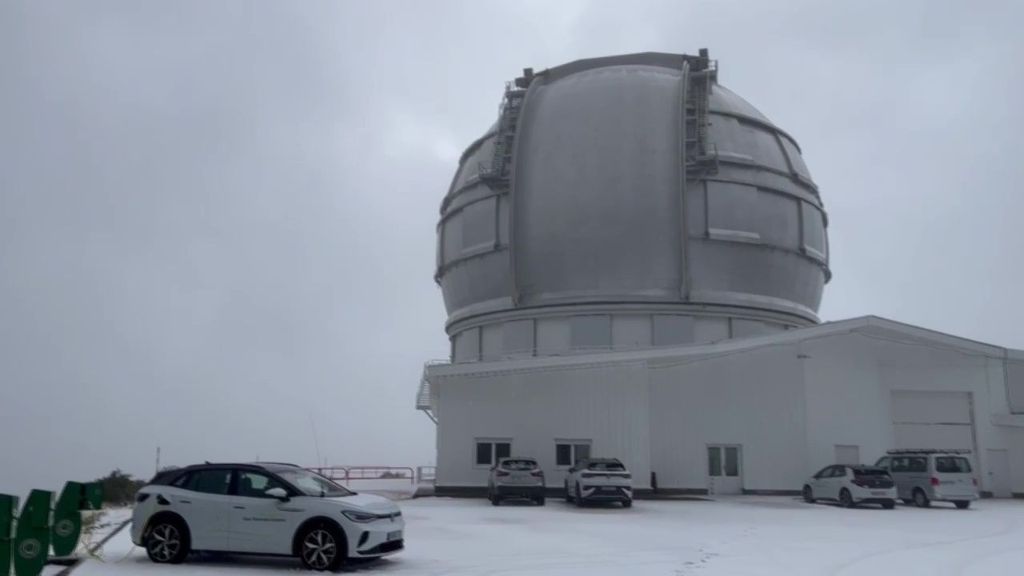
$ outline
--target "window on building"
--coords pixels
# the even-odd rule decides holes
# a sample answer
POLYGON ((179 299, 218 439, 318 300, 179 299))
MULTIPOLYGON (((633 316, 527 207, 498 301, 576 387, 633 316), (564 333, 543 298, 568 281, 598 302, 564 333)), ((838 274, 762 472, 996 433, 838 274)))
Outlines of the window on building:
POLYGON ((492 439, 477 439, 476 446, 475 462, 476 466, 494 466, 501 458, 505 458, 511 456, 511 441, 503 439, 498 440, 492 439))
POLYGON ((560 440, 556 442, 556 465, 560 467, 570 467, 580 460, 585 459, 590 457, 591 442, 588 440, 560 440))

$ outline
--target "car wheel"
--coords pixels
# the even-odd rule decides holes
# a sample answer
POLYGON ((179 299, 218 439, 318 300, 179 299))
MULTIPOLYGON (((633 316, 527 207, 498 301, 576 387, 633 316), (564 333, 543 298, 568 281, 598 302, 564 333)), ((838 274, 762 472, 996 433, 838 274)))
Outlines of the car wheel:
POLYGON ((890 501, 882 503, 882 507, 887 510, 891 510, 895 508, 895 501, 890 501))
POLYGON ((855 505, 851 495, 849 491, 845 488, 843 488, 840 493, 839 498, 840 505, 847 508, 851 508, 855 505))
POLYGON ((567 480, 565 483, 565 501, 569 503, 573 502, 573 498, 569 491, 569 485, 567 480))
POLYGON ((805 485, 802 490, 802 496, 804 501, 808 503, 814 503, 815 501, 812 489, 809 485, 805 485))
POLYGON ((577 507, 583 507, 585 503, 582 495, 581 490, 579 483, 576 483, 575 488, 575 497, 574 497, 577 507))
POLYGON ((490 499, 491 504, 494 506, 499 506, 500 504, 500 499, 496 494, 492 494, 489 499, 490 499))
POLYGON ((921 508, 930 507, 930 501, 924 491, 919 488, 914 490, 913 495, 913 501, 916 506, 921 508))
POLYGON ((969 508, 970 504, 970 501, 955 501, 954 503, 957 509, 965 509, 969 508))
POLYGON ((624 500, 622 503, 623 508, 631 508, 632 504, 632 500, 624 500))
POLYGON ((183 562, 189 552, 190 542, 190 534, 184 522, 177 518, 169 517, 157 521, 150 527, 145 544, 147 554, 151 561, 159 563, 177 564, 183 562))
POLYGON ((336 571, 346 559, 347 551, 343 536, 339 529, 325 522, 319 522, 305 529, 300 539, 300 558, 304 566, 308 569, 319 571, 336 571))

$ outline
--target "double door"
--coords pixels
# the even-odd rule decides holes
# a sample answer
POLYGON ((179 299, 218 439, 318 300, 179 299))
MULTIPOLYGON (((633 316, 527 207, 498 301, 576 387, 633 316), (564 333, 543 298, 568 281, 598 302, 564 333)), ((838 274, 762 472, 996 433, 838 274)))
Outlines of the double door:
POLYGON ((707 445, 708 485, 708 494, 715 495, 741 494, 743 489, 741 462, 741 445, 719 445, 707 445))

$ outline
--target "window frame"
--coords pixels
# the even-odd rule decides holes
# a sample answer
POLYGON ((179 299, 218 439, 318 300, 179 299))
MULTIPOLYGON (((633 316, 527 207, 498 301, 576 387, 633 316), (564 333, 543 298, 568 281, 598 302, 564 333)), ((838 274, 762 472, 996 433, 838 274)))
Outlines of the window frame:
POLYGON ((180 486, 175 487, 198 494, 203 494, 213 496, 230 496, 234 494, 236 485, 235 469, 230 467, 212 467, 192 470, 185 474, 180 486), (223 493, 216 493, 197 490, 191 487, 193 479, 204 473, 217 473, 224 472, 228 474, 227 490, 223 493))
POLYGON ((275 487, 279 487, 285 490, 289 497, 293 497, 297 495, 297 489, 290 485, 287 481, 268 471, 242 468, 237 468, 233 470, 233 476, 231 482, 232 487, 231 495, 239 497, 267 499, 275 499, 271 496, 267 496, 264 492, 257 496, 249 495, 244 495, 240 493, 241 480, 243 474, 250 474, 263 476, 268 479, 268 484, 271 483, 277 484, 266 489, 268 490, 275 487))
POLYGON ((511 457, 513 441, 512 438, 492 437, 478 437, 474 439, 472 457, 473 467, 477 469, 492 469, 497 465, 500 458, 505 457, 511 457), (478 446, 482 444, 489 444, 490 463, 486 464, 482 464, 478 462, 478 446), (508 444, 508 455, 499 457, 498 454, 497 444, 508 444))
POLYGON ((576 463, 583 459, 592 458, 593 448, 593 441, 589 439, 556 438, 554 441, 555 445, 555 469, 567 470, 575 467, 576 463), (559 464, 558 457, 558 445, 568 445, 570 450, 570 463, 566 465, 564 464, 559 464), (577 453, 577 446, 587 446, 587 455, 582 457, 577 453))

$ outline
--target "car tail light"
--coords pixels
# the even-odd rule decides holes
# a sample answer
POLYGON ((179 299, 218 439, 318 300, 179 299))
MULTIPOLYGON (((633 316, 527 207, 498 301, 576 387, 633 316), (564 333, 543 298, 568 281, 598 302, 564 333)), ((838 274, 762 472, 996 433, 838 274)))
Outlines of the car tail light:
POLYGON ((142 503, 140 502, 144 502, 149 498, 150 494, 146 493, 138 493, 136 497, 136 501, 142 503))
POLYGON ((977 478, 972 478, 973 485, 976 487, 978 486, 978 482, 977 478))
POLYGON ((629 473, 627 473, 622 475, 622 478, 629 479, 631 479, 631 474, 629 473))
POLYGON ((501 471, 497 471, 496 474, 497 477, 504 477, 509 476, 509 472, 501 471))
POLYGON ((535 470, 531 472, 531 476, 538 477, 543 477, 543 471, 539 470, 535 470))
POLYGON ((935 477, 930 477, 930 482, 931 486, 938 486, 941 484, 940 483, 939 479, 935 477))
POLYGON ((859 478, 855 478, 852 482, 856 486, 864 488, 869 487, 869 482, 863 479, 859 478))

